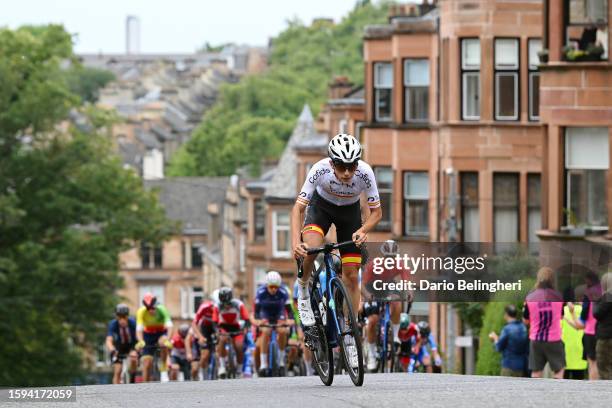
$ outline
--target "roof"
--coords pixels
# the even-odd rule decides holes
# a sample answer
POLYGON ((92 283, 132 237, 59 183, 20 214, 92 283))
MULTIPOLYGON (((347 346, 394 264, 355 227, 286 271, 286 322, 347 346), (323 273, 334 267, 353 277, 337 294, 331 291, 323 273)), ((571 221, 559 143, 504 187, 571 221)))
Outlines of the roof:
POLYGON ((146 189, 159 188, 159 199, 169 219, 182 222, 183 234, 202 234, 208 231, 209 223, 208 204, 216 202, 220 202, 224 200, 227 187, 229 183, 229 177, 178 177, 156 180, 145 180, 144 184, 146 189))
POLYGON ((328 105, 365 105, 365 92, 363 86, 359 86, 351 90, 351 91, 341 98, 331 99, 327 101, 328 105))
POLYGON ((274 175, 267 186, 264 194, 267 199, 294 199, 297 194, 296 188, 297 180, 296 154, 295 148, 303 142, 307 140, 314 139, 319 136, 315 128, 312 113, 308 105, 305 105, 289 140, 274 172, 274 175))

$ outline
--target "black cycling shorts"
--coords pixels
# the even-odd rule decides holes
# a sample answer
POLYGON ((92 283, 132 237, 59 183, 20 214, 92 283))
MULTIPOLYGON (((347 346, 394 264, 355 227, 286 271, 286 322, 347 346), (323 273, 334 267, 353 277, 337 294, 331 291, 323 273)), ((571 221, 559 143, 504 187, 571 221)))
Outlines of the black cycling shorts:
MULTIPOLYGON (((323 198, 315 191, 306 210, 306 214, 302 234, 311 233, 317 233, 324 237, 333 223, 336 227, 337 241, 342 242, 352 240, 352 234, 362 226, 360 204, 359 202, 349 205, 343 206, 339 206, 329 202, 323 198)), ((342 261, 342 265, 361 266, 361 251, 355 244, 340 249, 342 261)))

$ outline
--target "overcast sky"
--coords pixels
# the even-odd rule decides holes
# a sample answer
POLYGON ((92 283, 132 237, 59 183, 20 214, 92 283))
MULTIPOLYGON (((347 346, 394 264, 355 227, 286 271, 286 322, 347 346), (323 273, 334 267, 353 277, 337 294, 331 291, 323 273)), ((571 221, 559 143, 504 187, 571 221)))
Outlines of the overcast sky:
POLYGON ((269 38, 276 35, 286 27, 286 20, 296 16, 308 24, 316 17, 329 17, 337 21, 352 9, 357 0, 122 0, 0 0, 0 26, 16 27, 26 24, 62 23, 69 32, 79 34, 75 47, 76 52, 125 52, 125 20, 127 15, 137 15, 140 19, 140 52, 193 52, 207 41, 213 45, 228 42, 255 45, 266 45, 269 38))

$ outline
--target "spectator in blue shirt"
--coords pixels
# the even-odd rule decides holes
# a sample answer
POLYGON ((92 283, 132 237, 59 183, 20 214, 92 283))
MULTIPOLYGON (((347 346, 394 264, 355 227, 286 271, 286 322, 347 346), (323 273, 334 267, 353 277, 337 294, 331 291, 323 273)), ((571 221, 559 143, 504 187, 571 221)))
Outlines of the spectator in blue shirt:
POLYGON ((507 305, 505 308, 505 313, 504 317, 507 323, 503 328, 499 336, 494 332, 489 333, 489 338, 494 341, 496 350, 502 353, 502 361, 501 376, 522 377, 526 375, 529 347, 528 332, 525 324, 517 319, 517 308, 513 305, 507 305))

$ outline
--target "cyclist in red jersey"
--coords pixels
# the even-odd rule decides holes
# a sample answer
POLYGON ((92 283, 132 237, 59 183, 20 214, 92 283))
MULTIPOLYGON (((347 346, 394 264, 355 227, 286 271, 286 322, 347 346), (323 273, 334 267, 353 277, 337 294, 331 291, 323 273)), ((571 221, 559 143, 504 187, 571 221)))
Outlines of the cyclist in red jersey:
POLYGON ((192 350, 194 361, 192 361, 192 379, 198 379, 198 372, 200 367, 205 371, 207 370, 210 358, 210 351, 215 347, 217 326, 219 322, 219 311, 217 306, 212 300, 205 300, 199 307, 192 323, 192 330, 196 341, 191 345, 190 350, 192 350))
MULTIPOLYGON (((229 334, 236 353, 238 376, 241 376, 244 354, 243 350, 244 340, 244 331, 247 323, 250 320, 248 312, 243 302, 238 299, 233 298, 233 294, 231 289, 227 287, 222 287, 219 292, 219 324, 220 332, 229 334)), ((222 336, 217 346, 217 352, 219 356, 219 377, 223 378, 226 373, 226 360, 228 354, 225 345, 228 340, 228 336, 222 336)))
MULTIPOLYGON (((374 280, 380 280, 384 282, 394 282, 397 278, 404 279, 409 279, 409 271, 397 268, 387 269, 385 268, 381 274, 376 274, 373 270, 374 266, 373 262, 369 262, 364 271, 362 278, 363 286, 370 298, 375 295, 377 299, 396 299, 390 302, 390 310, 392 326, 393 340, 396 344, 400 345, 400 340, 398 336, 400 325, 400 315, 402 311, 402 303, 399 301, 404 293, 393 292, 384 290, 374 290, 374 280)), ((376 359, 377 329, 381 310, 379 301, 375 301, 364 302, 361 307, 362 315, 367 318, 366 335, 366 345, 368 349, 368 357, 367 366, 369 370, 374 370, 377 365, 376 359)), ((380 249, 382 254, 386 257, 395 257, 398 253, 398 244, 393 240, 387 240, 382 245, 380 249)), ((409 304, 407 312, 409 312, 411 303, 409 299, 409 304)))

